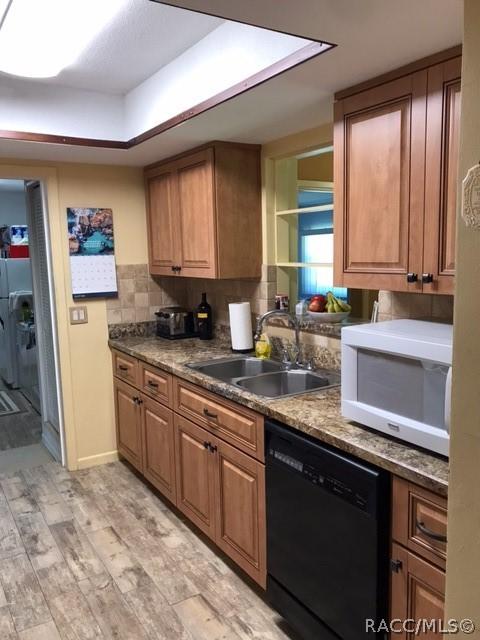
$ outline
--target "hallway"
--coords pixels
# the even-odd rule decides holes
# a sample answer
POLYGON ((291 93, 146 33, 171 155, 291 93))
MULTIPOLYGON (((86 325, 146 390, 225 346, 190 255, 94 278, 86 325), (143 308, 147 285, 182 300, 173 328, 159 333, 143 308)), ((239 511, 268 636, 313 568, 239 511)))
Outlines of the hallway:
POLYGON ((23 395, 19 390, 8 390, 0 379, 0 392, 6 392, 9 398, 13 401, 20 411, 16 413, 4 414, 0 413, 0 451, 37 444, 41 442, 42 434, 41 417, 28 400, 23 395))
POLYGON ((4 640, 114 639, 123 640, 289 640, 278 624, 282 620, 266 604, 123 464, 118 462, 73 473, 54 463, 16 473, 0 473, 0 637, 4 640))

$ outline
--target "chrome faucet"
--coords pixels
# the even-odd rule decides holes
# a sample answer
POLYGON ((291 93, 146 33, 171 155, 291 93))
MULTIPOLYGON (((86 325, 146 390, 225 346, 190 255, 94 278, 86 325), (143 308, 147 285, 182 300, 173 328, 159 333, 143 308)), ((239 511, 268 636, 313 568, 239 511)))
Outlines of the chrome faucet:
POLYGON ((295 332, 295 348, 296 352, 293 365, 300 366, 300 355, 301 351, 300 346, 300 325, 298 319, 293 315, 287 311, 278 309, 274 309, 265 313, 257 318, 256 329, 254 339, 255 342, 260 339, 262 332, 262 328, 265 322, 270 318, 274 316, 282 316, 286 317, 293 328, 295 332))

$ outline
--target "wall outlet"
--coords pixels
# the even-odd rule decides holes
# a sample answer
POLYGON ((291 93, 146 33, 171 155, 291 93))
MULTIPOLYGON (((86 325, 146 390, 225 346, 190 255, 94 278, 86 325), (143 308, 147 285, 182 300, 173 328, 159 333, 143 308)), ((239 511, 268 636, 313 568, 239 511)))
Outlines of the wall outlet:
POLYGON ((88 323, 88 314, 86 306, 75 306, 69 308, 70 324, 74 325, 75 324, 79 324, 88 323))

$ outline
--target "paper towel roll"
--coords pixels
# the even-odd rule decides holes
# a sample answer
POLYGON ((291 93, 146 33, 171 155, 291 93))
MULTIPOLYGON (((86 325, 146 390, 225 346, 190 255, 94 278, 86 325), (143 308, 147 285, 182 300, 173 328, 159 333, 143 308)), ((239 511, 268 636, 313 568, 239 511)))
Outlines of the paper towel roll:
POLYGON ((249 351, 253 349, 253 335, 251 317, 251 309, 249 301, 240 303, 229 303, 229 310, 230 324, 232 347, 233 351, 249 351))

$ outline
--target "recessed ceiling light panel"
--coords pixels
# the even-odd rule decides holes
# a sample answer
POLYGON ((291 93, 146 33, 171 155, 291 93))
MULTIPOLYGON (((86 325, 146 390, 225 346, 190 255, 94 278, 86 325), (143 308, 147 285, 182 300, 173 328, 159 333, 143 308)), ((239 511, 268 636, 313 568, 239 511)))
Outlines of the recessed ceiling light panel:
POLYGON ((57 76, 61 71, 75 62, 93 39, 99 34, 126 4, 128 0, 12 0, 9 5, 5 0, 0 0, 0 71, 14 75, 32 78, 45 78, 57 76), (2 23, 2 8, 7 10, 2 23))

